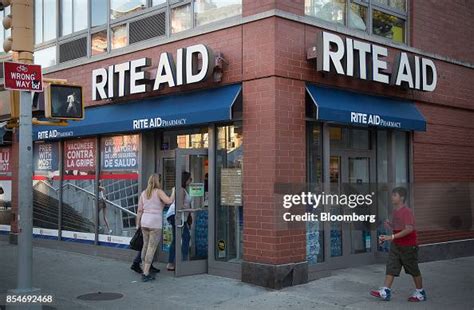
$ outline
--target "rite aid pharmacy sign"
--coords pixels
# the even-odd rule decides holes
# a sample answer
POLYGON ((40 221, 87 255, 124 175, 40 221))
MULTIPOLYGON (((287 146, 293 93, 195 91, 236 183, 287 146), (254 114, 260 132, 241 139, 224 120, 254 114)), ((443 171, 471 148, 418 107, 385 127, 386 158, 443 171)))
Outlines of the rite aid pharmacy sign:
POLYGON ((4 69, 5 89, 23 91, 43 92, 42 74, 41 65, 33 65, 20 63, 10 62, 4 62, 4 69))
POLYGON ((148 72, 142 71, 151 65, 151 58, 142 58, 110 66, 106 68, 100 68, 92 71, 92 100, 100 100, 121 97, 131 94, 136 94, 159 90, 164 86, 172 87, 200 82, 208 78, 212 73, 214 62, 214 56, 212 50, 203 44, 198 44, 185 48, 181 48, 176 51, 176 61, 173 60, 173 55, 167 52, 161 53, 156 71, 156 75, 154 80, 150 79, 148 72), (198 68, 198 59, 202 61, 201 66, 198 68))
POLYGON ((326 72, 335 71, 337 74, 355 77, 365 80, 370 80, 381 83, 399 86, 403 86, 413 89, 431 92, 435 90, 437 83, 437 71, 434 62, 430 59, 401 52, 395 56, 395 62, 391 71, 391 74, 386 72, 388 68, 388 63, 384 58, 388 57, 388 49, 382 46, 352 39, 347 37, 345 40, 338 35, 322 31, 318 34, 316 50, 317 56, 317 70, 326 72))

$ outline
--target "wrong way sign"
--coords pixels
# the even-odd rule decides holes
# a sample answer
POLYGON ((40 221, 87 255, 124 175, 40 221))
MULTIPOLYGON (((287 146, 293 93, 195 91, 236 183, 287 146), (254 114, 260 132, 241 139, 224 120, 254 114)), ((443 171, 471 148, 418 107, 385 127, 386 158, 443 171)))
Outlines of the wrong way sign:
POLYGON ((4 71, 5 89, 14 90, 24 91, 43 92, 42 70, 40 65, 35 65, 19 63, 11 62, 4 62, 4 71))

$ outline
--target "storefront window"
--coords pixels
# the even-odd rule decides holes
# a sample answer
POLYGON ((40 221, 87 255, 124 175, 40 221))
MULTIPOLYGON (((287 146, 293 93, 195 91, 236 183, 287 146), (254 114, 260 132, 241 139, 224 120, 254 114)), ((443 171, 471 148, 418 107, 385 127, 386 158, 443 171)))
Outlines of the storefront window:
POLYGON ((242 11, 242 1, 240 0, 194 0, 194 6, 196 22, 196 26, 198 26, 206 24, 233 16, 240 15, 242 11))
POLYGON ((95 0, 91 1, 91 26, 93 27, 105 24, 107 23, 107 4, 108 0, 95 0))
POLYGON ((201 128, 203 129, 194 130, 193 129, 194 133, 186 133, 175 131, 168 131, 163 134, 161 149, 164 150, 172 150, 178 148, 184 149, 203 148, 208 148, 208 128, 201 128))
POLYGON ((320 124, 310 124, 309 127, 309 136, 308 140, 309 154, 309 161, 308 165, 309 169, 309 173, 308 177, 311 184, 319 184, 322 180, 322 141, 320 124))
POLYGON ((91 39, 91 51, 92 55, 96 55, 101 54, 107 52, 107 47, 108 43, 107 42, 107 31, 105 30, 100 32, 92 34, 91 39))
POLYGON ((58 236, 59 200, 60 181, 59 158, 60 151, 58 142, 50 143, 35 143, 34 148, 34 165, 33 188, 33 233, 38 236, 45 238, 58 236))
POLYGON ((81 242, 93 243, 95 239, 95 224, 96 204, 95 189, 97 148, 96 147, 96 139, 92 138, 82 139, 68 140, 64 142, 63 155, 63 177, 62 200, 62 239, 69 241, 81 240, 81 242))
POLYGON ((192 16, 192 9, 191 4, 187 4, 189 5, 186 5, 174 8, 171 11, 171 33, 176 33, 189 29, 191 29, 193 25, 192 16))
POLYGON ((103 137, 100 142, 101 154, 99 192, 99 241, 105 243, 113 241, 117 243, 126 245, 135 230, 136 224, 136 216, 139 196, 138 189, 139 155, 139 135, 118 135, 120 136, 103 137), (111 239, 111 235, 116 237, 111 239))
POLYGON ((374 10, 373 13, 373 33, 380 36, 390 39, 393 41, 402 43, 405 42, 405 21, 397 17, 380 11, 374 10))
POLYGON ((357 149, 366 150, 370 149, 370 131, 363 129, 352 128, 330 127, 330 142, 331 148, 350 149, 357 149))
POLYGON ((115 49, 127 46, 127 26, 125 25, 121 25, 116 27, 112 28, 112 34, 111 45, 112 49, 115 49))
POLYGON ((146 0, 111 0, 111 7, 110 18, 112 19, 116 19, 142 10, 146 8, 146 0))
MULTIPOLYGON (((389 194, 390 188, 388 180, 388 133, 386 130, 377 130, 377 144, 376 148, 377 152, 376 154, 377 158, 377 190, 376 194, 377 204, 377 214, 378 218, 377 227, 377 238, 381 235, 387 234, 389 233, 384 225, 384 221, 389 218, 389 210, 390 196, 389 194)), ((389 248, 389 243, 384 243, 382 244, 377 244, 377 250, 383 252, 388 252, 389 248)))
POLYGON ((166 3, 166 0, 153 0, 152 3, 153 7, 154 6, 160 5, 166 3))
POLYGON ((388 154, 387 149, 388 145, 387 138, 387 131, 383 130, 378 130, 377 133, 377 179, 378 183, 388 183, 388 154))
MULTIPOLYGON (((308 165, 309 171, 308 175, 310 191, 316 193, 321 189, 322 181, 322 140, 320 124, 310 123, 308 125, 308 158, 309 160, 308 165)), ((324 261, 324 229, 320 222, 314 221, 308 221, 306 224, 306 256, 309 264, 316 264, 324 261)), ((307 212, 318 212, 321 210, 311 208, 313 206, 308 206, 307 212)))
POLYGON ((396 170, 395 174, 396 180, 395 178, 396 183, 403 186, 404 184, 408 183, 408 145, 407 141, 408 141, 406 132, 398 131, 394 131, 395 147, 395 165, 396 163, 395 170, 396 170))
POLYGON ((243 176, 243 146, 242 125, 235 125, 229 126, 219 127, 217 135, 216 176, 216 243, 215 259, 222 261, 238 261, 242 258, 243 214, 242 178, 243 176))

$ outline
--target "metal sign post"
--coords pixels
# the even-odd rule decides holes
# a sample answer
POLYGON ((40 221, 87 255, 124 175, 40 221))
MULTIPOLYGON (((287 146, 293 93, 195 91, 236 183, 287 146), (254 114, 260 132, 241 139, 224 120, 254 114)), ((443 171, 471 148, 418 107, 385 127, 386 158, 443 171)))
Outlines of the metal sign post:
POLYGON ((32 256, 33 214, 33 189, 32 185, 33 167, 32 130, 32 112, 31 108, 32 102, 32 97, 30 92, 23 90, 20 94, 19 136, 19 163, 18 186, 18 190, 19 212, 18 216, 19 224, 18 247, 18 289, 28 289, 32 288, 32 256))
MULTIPOLYGON (((5 84, 5 88, 7 89, 20 91, 20 109, 18 121, 19 127, 19 152, 18 175, 18 225, 19 223, 17 254, 18 259, 17 272, 17 289, 8 291, 8 294, 12 296, 39 296, 41 291, 32 287, 32 274, 33 250, 32 246, 33 232, 33 188, 32 184, 33 170, 32 120, 32 96, 31 91, 41 92, 43 89, 41 66, 19 63, 4 62, 5 84)), ((41 309, 41 303, 26 303, 22 305, 22 309, 41 309)))

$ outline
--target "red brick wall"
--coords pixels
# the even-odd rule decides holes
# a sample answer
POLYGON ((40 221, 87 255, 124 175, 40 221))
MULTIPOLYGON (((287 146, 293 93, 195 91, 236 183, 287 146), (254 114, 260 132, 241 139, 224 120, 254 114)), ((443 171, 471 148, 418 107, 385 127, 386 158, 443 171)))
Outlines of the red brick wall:
POLYGON ((272 77, 248 80, 243 83, 244 121, 244 177, 243 181, 244 191, 244 259, 248 261, 279 264, 304 261, 306 252, 305 227, 288 225, 282 221, 281 213, 283 209, 281 195, 275 192, 276 184, 301 184, 305 182, 306 173, 305 158, 304 81, 272 77))
POLYGON ((474 43, 472 30, 474 17, 474 6, 472 1, 460 0, 443 1, 433 0, 417 0, 413 1, 409 1, 411 10, 410 27, 410 44, 415 47, 425 51, 451 57, 460 60, 474 63, 474 43))
POLYGON ((123 55, 56 72, 47 75, 46 77, 50 78, 67 79, 69 82, 78 84, 83 86, 85 96, 86 106, 105 104, 112 102, 104 100, 92 102, 92 98, 91 94, 92 88, 91 78, 92 74, 92 70, 99 68, 106 68, 110 65, 117 64, 139 58, 146 57, 151 58, 152 64, 146 69, 150 72, 152 80, 154 79, 159 59, 159 55, 163 52, 170 52, 175 58, 177 49, 197 44, 205 44, 211 48, 215 52, 221 52, 229 64, 224 67, 225 73, 222 80, 219 84, 212 81, 212 78, 206 82, 193 84, 170 88, 166 87, 160 90, 114 99, 114 102, 127 101, 149 97, 156 97, 165 94, 174 93, 206 87, 215 87, 221 84, 226 84, 240 82, 242 78, 242 32, 241 27, 233 27, 201 36, 186 39, 123 55))
POLYGON ((300 15, 304 15, 304 0, 243 0, 243 9, 242 16, 248 16, 264 12, 270 10, 276 9, 300 15))

